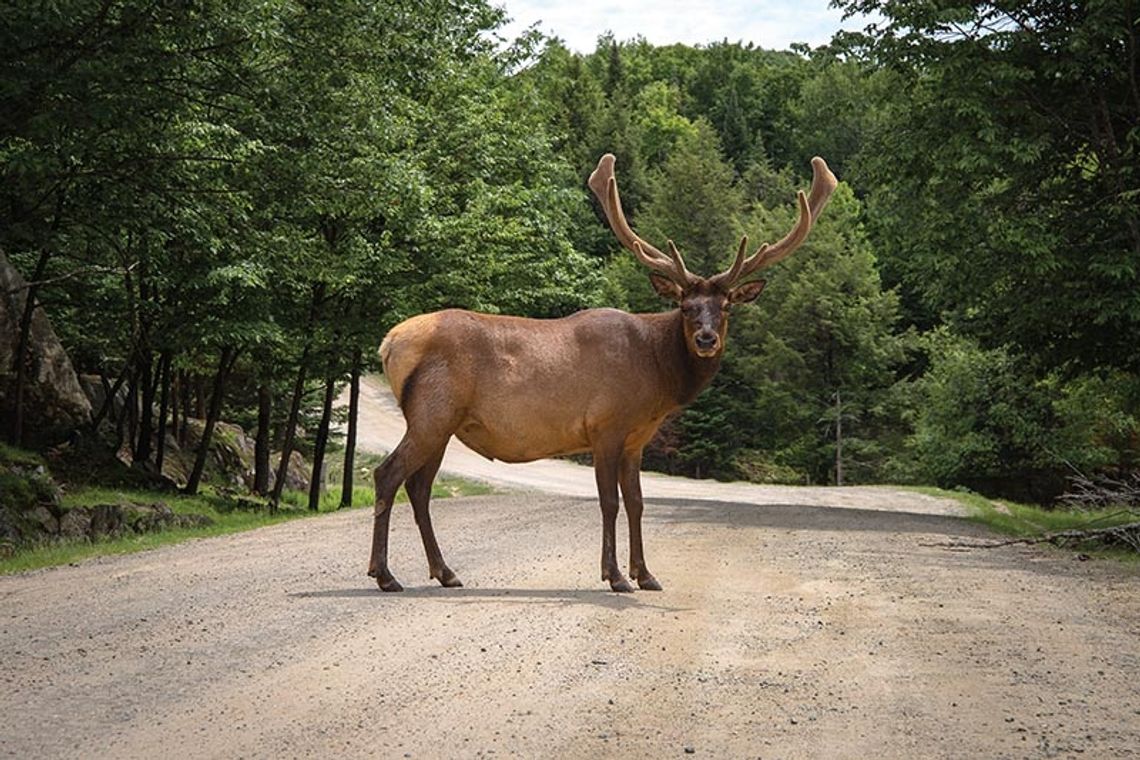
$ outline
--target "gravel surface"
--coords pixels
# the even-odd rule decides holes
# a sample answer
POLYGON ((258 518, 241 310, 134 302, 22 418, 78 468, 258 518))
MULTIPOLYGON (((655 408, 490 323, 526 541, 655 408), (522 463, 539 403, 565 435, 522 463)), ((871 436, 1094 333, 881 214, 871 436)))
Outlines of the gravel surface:
POLYGON ((444 590, 431 582, 409 507, 397 504, 392 527, 392 568, 409 590, 383 595, 365 575, 371 524, 369 510, 357 510, 126 556, 0 578, 0 754, 15 757, 396 757, 483 757, 952 758, 1137 757, 1140 740, 1140 569, 1104 560, 1079 561, 1069 552, 1023 547, 963 551, 944 544, 986 535, 942 501, 884 489, 788 489, 795 499, 758 491, 748 499, 725 498, 708 482, 702 500, 675 496, 647 483, 646 544, 648 563, 665 591, 611 594, 599 579, 600 517, 596 501, 571 495, 518 492, 436 502, 433 515, 445 557, 468 586, 444 590))

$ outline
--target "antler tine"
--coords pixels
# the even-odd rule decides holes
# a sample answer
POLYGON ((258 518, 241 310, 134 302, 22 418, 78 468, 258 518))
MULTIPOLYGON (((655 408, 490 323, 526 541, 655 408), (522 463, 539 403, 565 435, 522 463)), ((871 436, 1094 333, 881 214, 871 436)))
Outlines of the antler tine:
POLYGON ((782 240, 770 245, 764 244, 745 260, 741 261, 746 240, 742 241, 737 257, 731 268, 713 278, 724 286, 729 287, 761 268, 771 266, 791 254, 803 243, 811 229, 815 220, 826 206, 837 184, 837 180, 822 158, 815 156, 812 160, 813 178, 809 197, 802 190, 797 193, 799 213, 796 225, 782 240))
POLYGON ((822 158, 817 156, 811 159, 813 170, 813 179, 810 191, 809 202, 813 220, 817 219, 829 200, 838 183, 836 178, 822 158))
POLYGON ((745 259, 745 254, 748 242, 748 238, 746 234, 741 240, 733 263, 727 271, 714 276, 711 280, 715 282, 729 287, 739 279, 745 259))
POLYGON ((802 191, 798 191, 797 198, 799 209, 799 215, 795 226, 784 238, 773 244, 764 244, 751 256, 744 262, 739 278, 747 277, 759 269, 768 267, 776 263, 792 253, 807 237, 813 223, 813 219, 807 195, 802 191))
POLYGON ((588 179, 588 184, 598 200, 614 234, 622 245, 632 252, 643 265, 668 277, 678 284, 684 286, 688 285, 689 277, 682 260, 668 256, 638 236, 628 224, 621 206, 614 169, 616 159, 613 154, 607 153, 601 157, 597 166, 588 179))
POLYGON ((673 240, 669 239, 667 243, 674 268, 678 279, 678 284, 687 285, 693 278, 687 269, 683 259, 673 240))

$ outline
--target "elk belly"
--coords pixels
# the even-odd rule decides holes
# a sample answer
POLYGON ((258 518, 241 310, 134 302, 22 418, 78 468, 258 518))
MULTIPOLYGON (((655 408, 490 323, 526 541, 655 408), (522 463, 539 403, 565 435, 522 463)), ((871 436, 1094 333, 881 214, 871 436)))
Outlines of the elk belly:
POLYGON ((589 445, 583 424, 566 424, 565 420, 553 420, 530 417, 507 415, 496 418, 491 422, 470 415, 454 433, 460 441, 475 452, 489 459, 496 459, 506 462, 526 462, 557 455, 573 453, 589 450, 589 445))

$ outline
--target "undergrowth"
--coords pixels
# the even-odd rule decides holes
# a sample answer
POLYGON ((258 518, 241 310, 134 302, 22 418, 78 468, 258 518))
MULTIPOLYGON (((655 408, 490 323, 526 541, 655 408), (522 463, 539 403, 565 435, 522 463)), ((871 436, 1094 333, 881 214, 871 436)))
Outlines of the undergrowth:
MULTIPOLYGON (((984 525, 998 533, 1018 539, 1044 539, 1061 534, 1091 533, 1105 529, 1130 525, 1140 522, 1140 513, 1129 508, 1111 507, 1088 510, 1057 508, 1052 509, 1003 500, 992 500, 974 492, 962 490, 949 491, 935 488, 914 488, 913 490, 955 500, 967 507, 971 521, 984 525)), ((1097 535, 1089 535, 1087 539, 1075 534, 1051 542, 1069 549, 1140 560, 1140 553, 1127 543, 1097 535)))
MULTIPOLYGON (((152 533, 135 534, 95 540, 51 540, 38 545, 17 547, 10 556, 0 557, 0 575, 77 562, 93 557, 132 553, 199 538, 224 535, 336 511, 339 507, 341 489, 329 489, 322 495, 319 512, 308 511, 308 493, 299 491, 285 491, 277 513, 270 515, 267 504, 256 497, 244 496, 240 498, 208 488, 196 496, 129 487, 70 485, 63 493, 61 502, 64 509, 102 504, 142 504, 165 503, 174 513, 205 515, 212 524, 190 528, 174 528, 152 533)), ((440 477, 433 486, 433 498, 489 494, 493 490, 484 484, 452 477, 440 477)), ((370 507, 373 503, 373 490, 370 485, 354 487, 353 508, 370 507)), ((407 501, 402 488, 396 499, 397 503, 407 501)))

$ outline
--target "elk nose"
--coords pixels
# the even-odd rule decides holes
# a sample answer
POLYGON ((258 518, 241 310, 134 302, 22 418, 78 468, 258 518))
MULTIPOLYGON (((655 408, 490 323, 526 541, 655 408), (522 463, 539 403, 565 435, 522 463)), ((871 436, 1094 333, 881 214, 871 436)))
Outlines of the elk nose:
POLYGON ((703 352, 715 350, 719 341, 719 337, 715 332, 707 331, 701 331, 696 334, 694 339, 697 349, 703 352))

